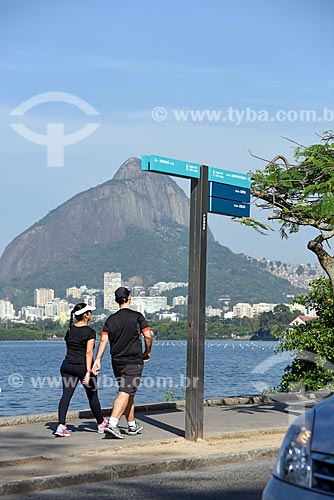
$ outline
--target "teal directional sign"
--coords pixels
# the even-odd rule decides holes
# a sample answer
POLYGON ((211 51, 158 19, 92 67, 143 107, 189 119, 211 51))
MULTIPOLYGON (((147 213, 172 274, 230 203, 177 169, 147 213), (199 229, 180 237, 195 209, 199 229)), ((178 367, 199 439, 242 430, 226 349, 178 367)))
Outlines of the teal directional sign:
POLYGON ((227 199, 236 201, 240 201, 246 203, 250 203, 250 189, 237 186, 228 185, 215 182, 209 182, 209 191, 208 193, 209 197, 213 197, 227 199))
POLYGON ((213 182, 209 182, 208 191, 208 211, 210 212, 237 217, 249 217, 250 213, 250 188, 246 188, 232 185, 213 182))
POLYGON ((193 178, 200 178, 200 164, 193 163, 154 155, 148 156, 142 156, 142 160, 141 169, 145 171, 149 171, 167 174, 180 177, 193 178))
POLYGON ((212 167, 208 167, 208 181, 237 186, 239 187, 250 188, 251 182, 251 177, 249 174, 241 173, 236 172, 227 170, 219 169, 212 167))
POLYGON ((249 217, 250 213, 250 203, 244 203, 237 201, 230 200, 218 198, 208 197, 208 211, 213 213, 232 216, 237 217, 249 217))

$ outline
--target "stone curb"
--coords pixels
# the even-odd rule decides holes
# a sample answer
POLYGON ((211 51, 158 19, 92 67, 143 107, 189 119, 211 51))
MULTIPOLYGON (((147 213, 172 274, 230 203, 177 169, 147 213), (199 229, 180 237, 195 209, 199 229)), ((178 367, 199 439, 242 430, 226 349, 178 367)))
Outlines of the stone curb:
POLYGON ((265 448, 242 452, 175 459, 170 459, 153 462, 145 462, 134 464, 122 464, 104 467, 103 469, 49 476, 39 477, 4 483, 0 483, 0 496, 19 493, 45 490, 77 485, 81 484, 120 479, 169 472, 219 466, 229 463, 233 463, 255 459, 268 458, 266 459, 275 458, 278 452, 278 448, 265 448))
MULTIPOLYGON (((324 399, 333 394, 333 391, 315 391, 317 392, 297 393, 273 393, 262 395, 232 396, 213 398, 206 398, 203 402, 204 406, 230 406, 279 402, 283 404, 291 402, 308 400, 313 401, 317 399, 324 399)), ((56 412, 48 413, 24 415, 4 417, 0 417, 0 427, 57 421, 58 417, 56 412)), ((138 412, 145 411, 143 412, 170 410, 173 409, 177 410, 185 408, 185 401, 181 400, 179 401, 150 403, 146 404, 136 405, 135 410, 138 412)), ((81 419, 94 418, 90 410, 77 410, 68 412, 68 419, 81 419)), ((102 411, 104 416, 110 416, 112 408, 104 408, 102 411)))

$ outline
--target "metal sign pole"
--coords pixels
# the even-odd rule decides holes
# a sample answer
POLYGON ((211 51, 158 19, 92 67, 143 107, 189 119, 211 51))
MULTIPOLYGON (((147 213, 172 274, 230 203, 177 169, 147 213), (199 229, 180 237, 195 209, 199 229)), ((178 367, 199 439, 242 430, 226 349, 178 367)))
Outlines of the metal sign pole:
POLYGON ((195 441, 203 436, 204 368, 205 334, 205 311, 206 277, 207 229, 208 185, 208 166, 201 166, 201 175, 199 179, 191 179, 190 218, 189 263, 188 310, 187 369, 186 405, 185 422, 185 439, 195 441))

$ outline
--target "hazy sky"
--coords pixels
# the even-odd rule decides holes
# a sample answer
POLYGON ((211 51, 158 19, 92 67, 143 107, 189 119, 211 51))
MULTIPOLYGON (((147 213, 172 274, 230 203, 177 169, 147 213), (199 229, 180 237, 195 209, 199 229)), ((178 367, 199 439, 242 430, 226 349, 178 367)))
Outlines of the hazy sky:
MULTIPOLYGON (((0 115, 1 186, 0 207, 1 216, 0 253, 14 237, 73 195, 108 180, 128 157, 156 154, 242 172, 263 167, 264 163, 251 157, 249 151, 269 160, 280 152, 293 161, 293 147, 284 136, 306 145, 318 142, 317 134, 334 127, 333 0, 238 0, 130 1, 59 0, 55 2, 14 0, 0 3, 0 74, 1 78, 0 115), (48 166, 47 147, 27 140, 9 126, 19 122, 38 134, 51 134, 52 124, 64 123, 64 136, 74 133, 88 123, 99 123, 97 130, 84 140, 65 146, 63 167, 48 166), (91 116, 69 103, 46 102, 33 107, 21 116, 8 116, 11 111, 26 100, 47 92, 61 92, 71 94, 85 101, 100 114, 91 116), (204 112, 203 116, 179 115, 188 110, 204 112), (305 109, 317 114, 311 120, 305 119, 305 109), (215 111, 215 117, 205 114, 205 110, 215 111)), ((316 233, 307 230, 282 242, 277 234, 262 237, 250 229, 240 227, 227 217, 210 215, 209 222, 216 238, 235 252, 289 262, 317 262, 306 248, 306 241, 316 233)), ((178 181, 187 193, 189 181, 178 181)))

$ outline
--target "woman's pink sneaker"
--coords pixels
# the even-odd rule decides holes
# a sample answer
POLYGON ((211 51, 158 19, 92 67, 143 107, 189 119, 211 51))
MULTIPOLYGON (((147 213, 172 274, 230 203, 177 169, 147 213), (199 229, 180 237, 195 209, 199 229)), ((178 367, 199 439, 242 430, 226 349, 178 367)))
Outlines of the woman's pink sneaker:
POLYGON ((98 431, 96 432, 100 433, 103 433, 108 424, 108 421, 105 417, 102 423, 98 425, 98 431))
POLYGON ((55 430, 55 435, 61 437, 69 437, 71 435, 66 426, 67 425, 59 424, 56 431, 55 430))

